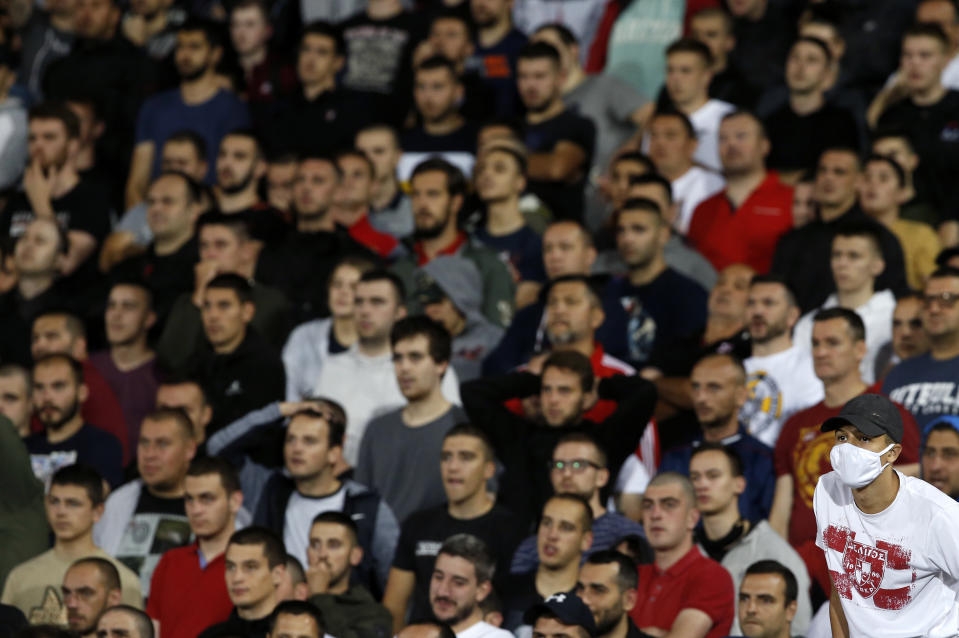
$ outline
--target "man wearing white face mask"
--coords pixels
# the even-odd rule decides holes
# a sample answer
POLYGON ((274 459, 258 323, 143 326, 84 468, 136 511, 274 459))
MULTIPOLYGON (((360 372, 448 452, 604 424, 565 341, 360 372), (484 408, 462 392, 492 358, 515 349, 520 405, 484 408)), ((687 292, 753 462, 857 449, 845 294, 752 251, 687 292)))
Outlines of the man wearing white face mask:
POLYGON ((821 430, 835 432, 835 444, 829 457, 834 471, 822 476, 815 490, 814 507, 817 524, 817 545, 824 551, 832 582, 830 617, 833 636, 902 636, 951 637, 959 635, 959 594, 948 585, 959 579, 959 504, 926 482, 902 474, 892 468, 902 450, 903 422, 894 404, 882 395, 863 394, 847 402, 838 416, 824 421, 821 430))

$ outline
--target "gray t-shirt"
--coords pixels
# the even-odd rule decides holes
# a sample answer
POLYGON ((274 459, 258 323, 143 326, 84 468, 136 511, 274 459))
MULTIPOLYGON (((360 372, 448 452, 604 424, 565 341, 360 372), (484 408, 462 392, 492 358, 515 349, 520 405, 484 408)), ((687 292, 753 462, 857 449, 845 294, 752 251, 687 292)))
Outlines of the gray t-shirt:
POLYGON ((636 132, 636 126, 630 119, 632 113, 646 104, 649 100, 637 92, 634 88, 613 75, 607 74, 590 75, 577 87, 563 96, 564 102, 577 110, 582 116, 590 118, 596 126, 596 140, 593 159, 593 165, 604 171, 616 150, 636 132))
POLYGON ((454 425, 468 420, 462 409, 454 405, 440 417, 429 423, 415 427, 406 426, 402 418, 402 409, 389 412, 370 421, 362 440, 354 477, 356 481, 377 491, 394 512, 397 520, 402 522, 413 512, 445 503, 446 497, 440 473, 440 458, 443 440, 446 434, 454 425))

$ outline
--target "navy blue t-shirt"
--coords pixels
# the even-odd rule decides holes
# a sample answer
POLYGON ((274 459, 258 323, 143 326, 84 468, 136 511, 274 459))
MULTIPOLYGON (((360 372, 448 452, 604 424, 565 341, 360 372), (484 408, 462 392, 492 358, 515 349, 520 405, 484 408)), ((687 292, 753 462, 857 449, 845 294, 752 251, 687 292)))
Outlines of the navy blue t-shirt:
MULTIPOLYGON (((768 518, 772 502, 776 479, 774 465, 773 450, 757 439, 748 434, 741 425, 738 433, 722 440, 722 444, 734 450, 742 460, 744 476, 746 480, 746 490, 739 496, 739 507, 741 516, 754 522, 768 518)), ((694 443, 671 450, 665 454, 658 469, 659 473, 670 471, 688 476, 692 450, 702 442, 702 434, 694 443)))
POLYGON ((492 115, 499 117, 514 117, 520 113, 520 101, 515 78, 518 55, 527 42, 527 36, 520 31, 514 28, 499 42, 490 47, 483 47, 477 42, 474 54, 466 63, 467 72, 475 72, 495 93, 495 111, 492 115))
POLYGON ((925 438, 927 425, 940 416, 947 415, 959 415, 959 357, 943 360, 936 360, 929 353, 907 359, 895 366, 887 375, 882 386, 882 393, 903 406, 913 415, 919 428, 921 439, 925 438))
POLYGON ((30 435, 25 440, 35 475, 45 483, 59 468, 76 463, 82 463, 95 469, 114 488, 122 482, 122 446, 115 436, 96 427, 86 423, 71 437, 58 443, 50 444, 44 431, 30 435))
POLYGON ((670 268, 666 268, 654 281, 642 286, 635 286, 625 277, 615 279, 610 282, 605 292, 605 299, 618 299, 628 316, 627 339, 629 350, 629 362, 637 367, 655 365, 671 347, 684 343, 690 339, 698 339, 706 324, 708 292, 693 280, 670 268))
POLYGON ((592 121, 580 115, 575 111, 567 109, 555 117, 535 124, 526 123, 524 129, 524 141, 530 153, 548 153, 553 151, 559 142, 564 141, 577 145, 582 149, 585 155, 579 178, 573 182, 562 182, 532 179, 528 179, 528 189, 539 197, 557 219, 569 219, 582 220, 584 203, 584 190, 592 159, 596 135, 596 128, 592 121))
POLYGON ((546 277, 542 254, 542 237, 526 225, 516 231, 507 235, 497 236, 492 235, 483 227, 478 228, 474 233, 475 237, 483 244, 496 252, 513 275, 515 282, 523 281, 544 282, 546 277))

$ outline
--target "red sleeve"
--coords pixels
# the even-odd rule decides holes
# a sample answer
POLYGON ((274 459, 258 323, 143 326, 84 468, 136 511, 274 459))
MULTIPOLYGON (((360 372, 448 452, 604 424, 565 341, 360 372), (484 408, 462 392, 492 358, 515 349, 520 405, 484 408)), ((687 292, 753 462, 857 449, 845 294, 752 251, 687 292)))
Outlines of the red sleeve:
POLYGON ((800 412, 787 420, 777 440, 774 450, 774 461, 775 477, 793 474, 792 452, 796 443, 796 435, 799 429, 799 425, 794 421, 800 412))
POLYGON ((584 68, 586 73, 593 74, 602 72, 606 63, 608 42, 616 20, 622 11, 624 3, 619 0, 609 0, 606 5, 588 54, 586 63, 584 68))
POLYGON ((150 589, 151 594, 147 599, 146 614, 155 620, 162 620, 162 610, 161 603, 165 597, 163 590, 163 585, 165 573, 169 560, 167 556, 163 555, 158 562, 152 575, 150 589))
POLYGON ((918 426, 913 416, 904 407, 897 403, 896 405, 899 410, 902 417, 904 430, 903 429, 902 451, 897 464, 907 464, 918 463, 920 460, 920 439, 918 426))
POLYGON ((122 463, 124 467, 128 465, 132 459, 130 448, 129 435, 122 409, 112 389, 106 381, 92 365, 84 365, 84 382, 88 389, 88 399, 83 403, 82 410, 83 419, 90 424, 114 435, 121 444, 123 455, 122 463))
POLYGON ((698 576, 687 581, 693 586, 687 588, 684 598, 685 602, 682 608, 693 608, 705 613, 713 620, 713 625, 706 638, 717 636, 728 636, 734 617, 734 608, 735 588, 730 573, 717 562, 709 560, 704 561, 698 576))

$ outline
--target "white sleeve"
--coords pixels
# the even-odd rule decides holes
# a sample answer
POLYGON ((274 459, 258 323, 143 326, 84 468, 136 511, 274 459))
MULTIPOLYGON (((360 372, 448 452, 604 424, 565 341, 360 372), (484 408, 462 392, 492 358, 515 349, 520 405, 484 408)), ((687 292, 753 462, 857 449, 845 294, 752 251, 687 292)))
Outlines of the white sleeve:
POLYGON ((956 532, 959 527, 959 503, 949 503, 956 506, 948 509, 943 509, 934 516, 928 529, 926 541, 924 545, 927 549, 930 561, 943 572, 948 575, 954 580, 959 580, 959 536, 956 532))

